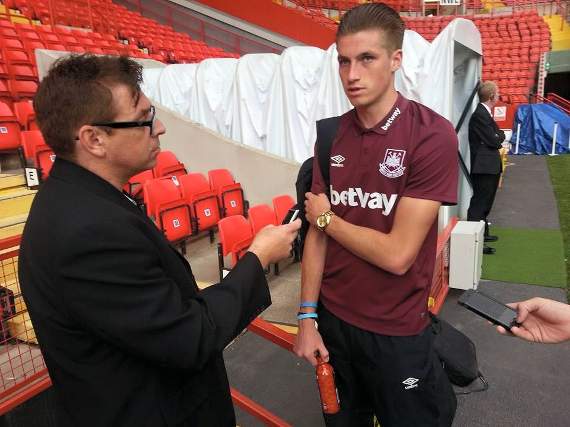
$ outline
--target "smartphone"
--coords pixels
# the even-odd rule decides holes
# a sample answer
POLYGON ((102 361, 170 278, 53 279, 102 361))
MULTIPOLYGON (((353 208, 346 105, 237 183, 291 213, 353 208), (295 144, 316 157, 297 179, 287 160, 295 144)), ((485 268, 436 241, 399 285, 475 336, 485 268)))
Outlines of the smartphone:
POLYGON ((459 304, 497 325, 503 326, 505 329, 509 330, 514 326, 519 326, 516 321, 517 315, 517 311, 509 307, 489 296, 481 292, 474 290, 468 290, 460 296, 458 302, 459 304))
POLYGON ((283 221, 282 220, 282 224, 288 224, 296 220, 299 214, 299 209, 289 209, 283 221))

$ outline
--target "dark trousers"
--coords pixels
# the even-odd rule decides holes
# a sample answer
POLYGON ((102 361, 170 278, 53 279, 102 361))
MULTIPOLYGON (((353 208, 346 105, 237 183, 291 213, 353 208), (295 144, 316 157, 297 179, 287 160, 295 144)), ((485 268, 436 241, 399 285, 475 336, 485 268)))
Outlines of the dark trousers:
POLYGON ((456 398, 452 387, 433 348, 433 335, 430 326, 417 336, 385 336, 366 331, 348 324, 335 316, 321 305, 319 309, 319 331, 330 354, 330 362, 334 368, 341 409, 339 413, 332 415, 324 414, 326 426, 373 427, 373 414, 377 417, 382 427, 419 427, 423 426, 436 427, 451 427, 456 408, 456 398))
POLYGON ((473 185, 473 193, 467 215, 467 221, 485 221, 485 235, 489 235, 488 231, 487 218, 493 205, 500 178, 500 173, 498 174, 472 174, 471 178, 473 185))

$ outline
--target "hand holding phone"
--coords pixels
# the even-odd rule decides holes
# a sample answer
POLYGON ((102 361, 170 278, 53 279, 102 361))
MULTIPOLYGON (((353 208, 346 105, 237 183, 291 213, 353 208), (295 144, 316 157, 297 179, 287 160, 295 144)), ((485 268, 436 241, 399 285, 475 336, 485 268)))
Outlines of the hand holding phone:
POLYGON ((296 220, 299 214, 299 209, 297 209, 291 208, 293 209, 289 209, 285 217, 282 222, 282 225, 291 223, 292 222, 296 220))
POLYGON ((499 325, 510 331, 511 327, 518 326, 517 320, 517 311, 513 309, 485 294, 475 290, 468 290, 462 294, 458 301, 459 304, 472 311, 482 317, 497 325, 499 325))

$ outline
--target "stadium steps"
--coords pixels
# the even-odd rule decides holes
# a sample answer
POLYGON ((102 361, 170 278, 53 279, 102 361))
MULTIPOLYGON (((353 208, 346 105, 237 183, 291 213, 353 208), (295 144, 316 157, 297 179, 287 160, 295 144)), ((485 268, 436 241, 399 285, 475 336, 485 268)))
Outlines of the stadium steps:
POLYGON ((0 190, 0 218, 4 219, 25 214, 29 211, 32 202, 36 192, 35 190, 29 190, 25 188, 13 188, 7 189, 0 190))
POLYGON ((561 15, 553 15, 551 16, 544 16, 544 19, 550 28, 552 44, 552 51, 569 50, 570 48, 570 24, 563 19, 561 15))
POLYGON ((0 239, 3 239, 21 234, 34 196, 35 196, 36 190, 28 190, 25 185, 25 177, 21 174, 17 174, 5 173, 0 175, 0 239))

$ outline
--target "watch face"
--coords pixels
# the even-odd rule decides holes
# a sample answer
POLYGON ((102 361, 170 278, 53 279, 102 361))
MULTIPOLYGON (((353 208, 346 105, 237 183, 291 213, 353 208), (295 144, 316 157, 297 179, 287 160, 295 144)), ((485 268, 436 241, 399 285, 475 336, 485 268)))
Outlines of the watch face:
POLYGON ((318 227, 322 228, 323 227, 326 225, 326 217, 324 215, 320 215, 322 216, 317 217, 316 223, 318 227))

